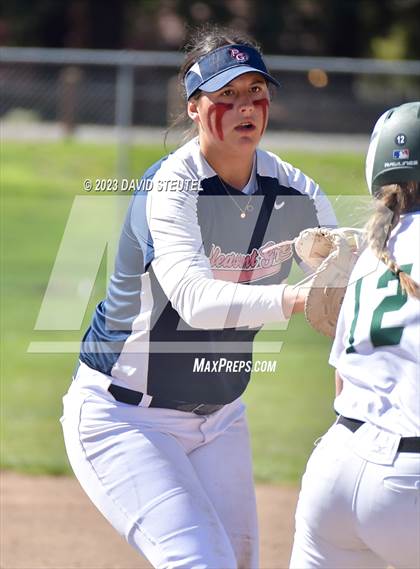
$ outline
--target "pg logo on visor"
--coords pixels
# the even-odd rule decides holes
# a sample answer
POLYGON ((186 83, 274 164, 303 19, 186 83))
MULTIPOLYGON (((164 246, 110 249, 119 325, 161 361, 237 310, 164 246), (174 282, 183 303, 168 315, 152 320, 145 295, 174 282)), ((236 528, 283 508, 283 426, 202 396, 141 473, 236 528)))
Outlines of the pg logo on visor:
POLYGON ((240 63, 244 63, 244 62, 248 61, 249 57, 247 54, 235 48, 231 48, 233 49, 230 49, 230 53, 231 57, 240 63))

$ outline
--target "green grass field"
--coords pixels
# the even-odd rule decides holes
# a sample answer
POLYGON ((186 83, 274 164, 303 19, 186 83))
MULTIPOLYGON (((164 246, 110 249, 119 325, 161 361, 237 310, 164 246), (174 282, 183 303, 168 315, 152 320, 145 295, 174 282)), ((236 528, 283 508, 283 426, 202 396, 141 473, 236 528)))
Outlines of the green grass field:
MULTIPOLYGON (((82 326, 76 331, 38 331, 34 327, 74 197, 84 195, 82 183, 85 178, 113 178, 115 174, 116 151, 114 146, 76 143, 71 141, 55 143, 4 143, 1 152, 2 230, 1 359, 1 439, 2 467, 33 473, 68 473, 69 469, 62 442, 60 425, 61 399, 67 388, 76 359, 76 354, 33 354, 27 352, 29 343, 35 341, 78 341, 89 321, 94 305, 104 294, 106 283, 104 262, 102 263, 82 326)), ((277 356, 277 374, 255 374, 245 397, 248 406, 257 480, 296 482, 300 477, 314 441, 332 421, 333 374, 327 363, 330 342, 312 332, 301 317, 297 317, 287 330, 265 330, 259 333, 258 339, 283 342, 283 348, 277 356)), ((282 157, 315 178, 330 195, 365 194, 362 155, 282 153, 282 157)), ((164 153, 163 147, 138 147, 131 150, 131 175, 136 178, 164 153)), ((101 218, 92 220, 92 228, 101 224, 101 218)))

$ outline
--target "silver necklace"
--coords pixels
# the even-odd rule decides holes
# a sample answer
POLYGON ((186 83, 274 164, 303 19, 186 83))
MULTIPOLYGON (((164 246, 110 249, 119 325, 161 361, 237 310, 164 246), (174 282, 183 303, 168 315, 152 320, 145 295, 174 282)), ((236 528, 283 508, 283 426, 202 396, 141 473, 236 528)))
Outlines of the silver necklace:
POLYGON ((251 205, 252 197, 253 199, 253 194, 251 194, 245 206, 245 208, 241 208, 232 195, 228 190, 225 184, 219 175, 218 177, 225 191, 239 210, 240 212, 240 217, 241 219, 245 219, 247 215, 247 213, 251 213, 254 209, 253 205, 251 205))

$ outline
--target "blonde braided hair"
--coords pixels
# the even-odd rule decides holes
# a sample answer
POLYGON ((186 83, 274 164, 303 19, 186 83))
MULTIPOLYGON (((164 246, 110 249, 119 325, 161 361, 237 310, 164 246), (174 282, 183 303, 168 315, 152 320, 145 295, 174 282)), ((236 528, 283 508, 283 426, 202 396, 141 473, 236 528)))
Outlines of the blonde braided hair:
POLYGON ((399 222, 401 214, 405 213, 410 210, 413 206, 420 204, 420 184, 417 182, 407 182, 407 183, 387 185, 382 187, 376 195, 375 210, 368 222, 366 226, 366 239, 368 244, 380 261, 382 261, 398 279, 404 292, 409 295, 414 297, 420 300, 420 288, 419 284, 415 282, 411 276, 403 271, 392 256, 387 247, 388 240, 392 231, 399 222))

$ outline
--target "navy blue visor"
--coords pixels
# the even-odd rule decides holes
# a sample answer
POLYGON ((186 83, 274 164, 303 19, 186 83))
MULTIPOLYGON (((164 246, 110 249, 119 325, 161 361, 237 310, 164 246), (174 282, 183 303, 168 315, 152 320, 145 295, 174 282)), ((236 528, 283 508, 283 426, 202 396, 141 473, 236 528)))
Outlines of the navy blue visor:
POLYGON ((279 87, 278 81, 269 74, 261 55, 257 50, 249 46, 235 44, 220 47, 199 59, 187 72, 184 80, 187 97, 188 100, 198 89, 207 92, 215 92, 242 74, 250 72, 258 72, 268 81, 279 87))

